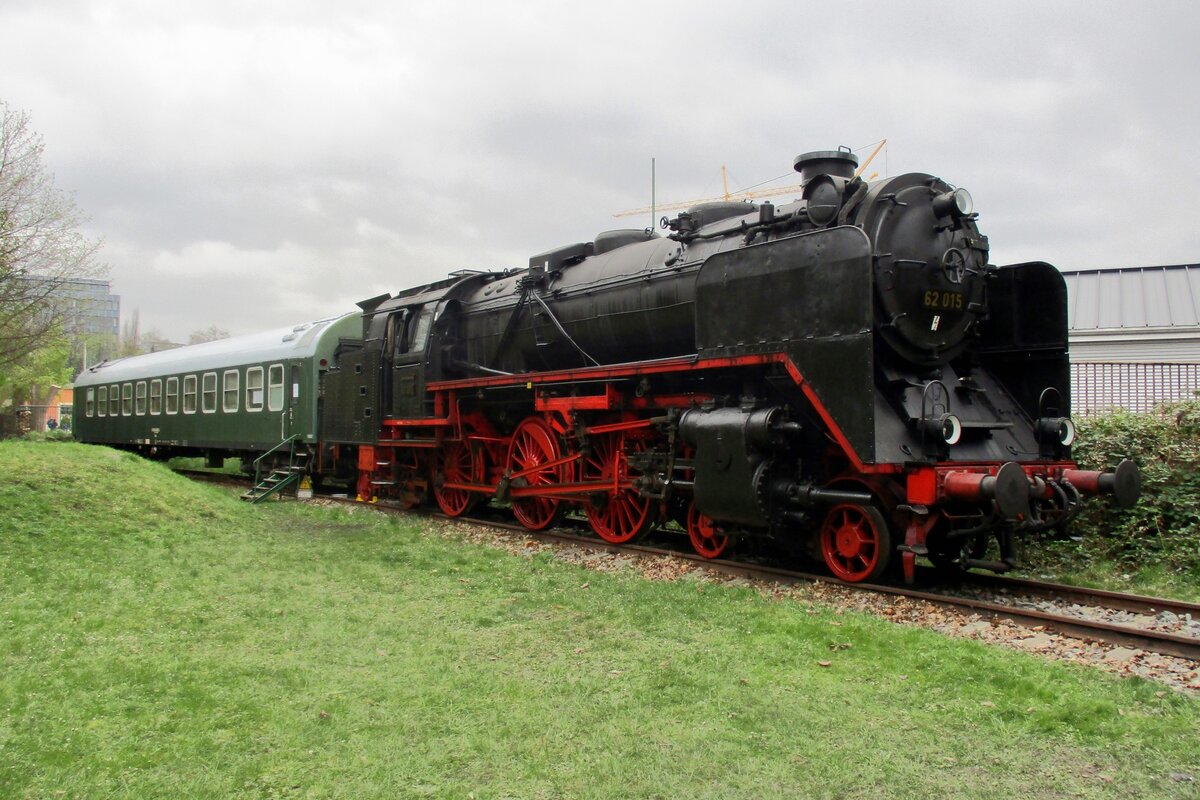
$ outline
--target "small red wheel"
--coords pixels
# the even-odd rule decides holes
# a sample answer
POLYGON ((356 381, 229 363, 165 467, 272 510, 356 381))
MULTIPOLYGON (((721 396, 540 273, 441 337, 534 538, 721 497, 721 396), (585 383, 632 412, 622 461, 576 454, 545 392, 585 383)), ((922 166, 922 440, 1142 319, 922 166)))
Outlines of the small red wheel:
MULTIPOLYGON (((586 509, 586 516, 593 531, 603 540, 616 544, 628 543, 642 537, 652 526, 655 516, 651 513, 652 501, 629 488, 619 488, 606 494, 598 505, 589 504, 586 509)), ((625 451, 626 437, 620 432, 592 437, 590 454, 583 459, 583 480, 604 482, 613 486, 628 478, 629 471, 625 451)))
MULTIPOLYGON (((558 440, 550 426, 540 417, 531 416, 520 422, 511 439, 508 456, 509 474, 513 476, 510 486, 514 489, 520 488, 550 486, 569 481, 572 471, 569 464, 550 465, 561 458, 561 449, 558 440)), ((539 496, 525 496, 513 499, 512 508, 514 515, 521 524, 531 530, 542 530, 550 526, 558 517, 562 503, 557 497, 539 496)))
POLYGON ((456 517, 465 513, 474 506, 480 496, 468 490, 456 488, 444 488, 447 483, 475 483, 481 481, 483 472, 482 453, 474 455, 468 441, 452 441, 445 445, 442 452, 440 470, 434 477, 434 494, 437 504, 447 516, 456 517))
POLYGON ((405 509, 412 509, 424 503, 427 489, 429 485, 427 468, 418 458, 414 457, 414 465, 399 467, 394 495, 399 505, 405 509))
POLYGON ((726 550, 730 542, 730 537, 718 529, 712 519, 697 510, 694 501, 689 505, 687 519, 687 529, 690 540, 696 552, 703 557, 712 559, 719 558, 726 550))
POLYGON ((890 559, 891 543, 887 525, 881 513, 873 507, 848 504, 840 504, 832 507, 827 514, 820 530, 820 543, 825 562, 835 577, 848 582, 860 582, 875 579, 884 572, 890 559))

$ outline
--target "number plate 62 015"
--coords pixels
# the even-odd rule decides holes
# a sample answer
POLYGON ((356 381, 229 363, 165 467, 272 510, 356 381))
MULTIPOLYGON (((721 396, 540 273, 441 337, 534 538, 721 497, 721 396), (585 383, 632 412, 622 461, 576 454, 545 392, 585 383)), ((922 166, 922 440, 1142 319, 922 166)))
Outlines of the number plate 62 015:
POLYGON ((923 304, 925 308, 943 310, 961 310, 964 306, 964 295, 960 292, 945 291, 933 290, 929 290, 924 293, 923 304))

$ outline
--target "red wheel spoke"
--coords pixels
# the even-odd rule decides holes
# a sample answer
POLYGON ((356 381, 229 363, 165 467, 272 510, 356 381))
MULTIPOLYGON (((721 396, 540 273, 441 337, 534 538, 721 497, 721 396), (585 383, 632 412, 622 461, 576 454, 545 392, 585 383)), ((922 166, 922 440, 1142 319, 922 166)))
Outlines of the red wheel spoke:
POLYGON ((689 537, 696 552, 706 558, 718 558, 724 553, 730 543, 730 537, 718 530, 714 521, 699 512, 694 502, 689 507, 687 519, 687 529, 689 537))
POLYGON ((827 565, 835 576, 846 581, 855 582, 873 579, 881 575, 890 557, 890 537, 886 522, 878 510, 873 507, 843 504, 830 509, 820 530, 820 546, 827 565))
MULTIPOLYGON (((508 458, 509 474, 521 476, 514 479, 513 485, 524 487, 541 487, 569 481, 573 474, 573 465, 544 466, 561 459, 561 450, 557 438, 542 417, 532 416, 521 422, 511 440, 508 458)), ((514 499, 512 505, 513 513, 524 526, 532 530, 541 530, 552 524, 557 517, 562 503, 558 498, 533 495, 514 499)))
POLYGON ((440 468, 435 461, 434 478, 434 494, 437 504, 447 516, 455 517, 465 513, 478 502, 479 496, 467 490, 444 487, 449 483, 479 483, 484 481, 484 464, 482 451, 473 452, 469 443, 465 441, 454 441, 446 444, 442 452, 440 468))
MULTIPOLYGON (((594 532, 604 540, 614 543, 625 543, 635 540, 648 531, 653 521, 651 510, 652 502, 631 489, 615 489, 609 488, 586 509, 588 521, 594 532)), ((590 442, 591 456, 587 461, 583 479, 587 481, 612 486, 628 473, 624 433, 619 432, 593 435, 590 442)))

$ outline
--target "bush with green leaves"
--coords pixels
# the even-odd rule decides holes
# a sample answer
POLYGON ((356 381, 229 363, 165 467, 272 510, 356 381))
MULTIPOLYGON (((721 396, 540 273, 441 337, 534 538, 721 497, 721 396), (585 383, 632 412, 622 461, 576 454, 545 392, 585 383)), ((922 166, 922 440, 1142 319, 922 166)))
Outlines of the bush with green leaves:
POLYGON ((70 442, 75 441, 71 431, 67 430, 56 429, 48 431, 30 431, 22 436, 28 441, 70 442))
POLYGON ((1128 510, 1117 509, 1108 502, 1092 500, 1073 526, 1072 533, 1084 537, 1084 552, 1136 570, 1151 563, 1172 572, 1183 572, 1200 579, 1200 398, 1162 406, 1150 413, 1115 412, 1079 420, 1079 437, 1072 454, 1083 468, 1112 469, 1124 458, 1134 459, 1143 473, 1142 497, 1136 506, 1128 510))

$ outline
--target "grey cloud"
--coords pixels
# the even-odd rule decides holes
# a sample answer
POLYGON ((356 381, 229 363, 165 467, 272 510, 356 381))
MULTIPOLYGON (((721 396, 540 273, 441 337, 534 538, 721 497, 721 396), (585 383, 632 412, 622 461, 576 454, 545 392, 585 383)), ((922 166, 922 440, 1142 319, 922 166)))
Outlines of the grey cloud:
POLYGON ((239 333, 323 315, 373 294, 440 277, 456 268, 520 266, 530 254, 610 228, 647 223, 610 215, 649 203, 649 160, 657 158, 660 202, 718 194, 722 163, 741 186, 789 175, 792 156, 806 150, 890 140, 880 172, 929 171, 972 190, 998 262, 1040 258, 1071 267, 1195 260, 1198 243, 1181 187, 1200 167, 1192 137, 1200 116, 1182 84, 1200 71, 1200 58, 1188 40, 1200 16, 1191 4, 1158 4, 1151 13, 1118 3, 949 2, 816 4, 795 2, 583 5, 569 2, 401 3, 233 2, 78 2, 5 7, 0 18, 12 45, 0 53, 6 101, 29 111, 46 140, 49 164, 105 237, 116 290, 149 324, 178 339, 212 323, 239 333))

